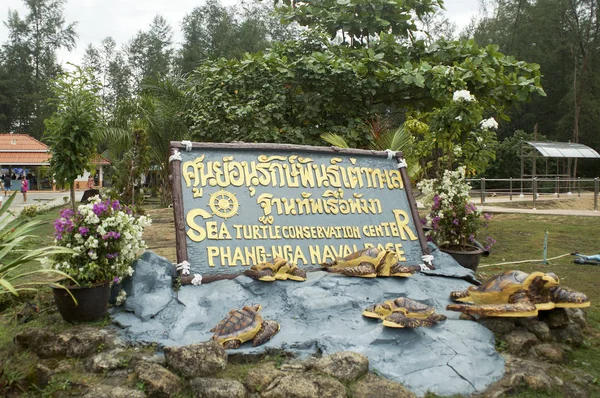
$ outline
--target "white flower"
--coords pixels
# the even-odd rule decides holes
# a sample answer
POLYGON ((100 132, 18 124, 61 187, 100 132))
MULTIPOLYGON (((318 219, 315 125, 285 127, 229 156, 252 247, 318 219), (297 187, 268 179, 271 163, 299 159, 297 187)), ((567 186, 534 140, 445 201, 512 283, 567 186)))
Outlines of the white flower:
POLYGON ((468 102, 475 101, 475 97, 467 90, 458 90, 453 93, 453 101, 457 102, 462 101, 468 102))
POLYGON ((461 146, 458 145, 454 147, 453 151, 455 156, 460 156, 462 154, 462 150, 461 146))
POLYGON ((118 306, 122 305, 125 302, 127 295, 125 291, 126 290, 121 290, 118 294, 115 303, 115 305, 118 306))
POLYGON ((481 121, 480 124, 481 128, 486 129, 492 129, 494 130, 498 128, 498 124, 493 117, 486 119, 481 121))
POLYGON ((462 121, 462 116, 458 115, 460 116, 456 116, 455 119, 455 120, 462 121))

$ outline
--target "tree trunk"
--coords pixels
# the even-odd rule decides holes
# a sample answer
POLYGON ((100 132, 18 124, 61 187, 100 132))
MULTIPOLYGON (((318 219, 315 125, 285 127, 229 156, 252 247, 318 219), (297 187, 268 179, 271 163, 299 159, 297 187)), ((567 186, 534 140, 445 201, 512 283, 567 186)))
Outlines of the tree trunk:
POLYGON ((76 210, 75 192, 75 181, 72 181, 70 185, 70 193, 72 208, 75 213, 77 209, 76 210))

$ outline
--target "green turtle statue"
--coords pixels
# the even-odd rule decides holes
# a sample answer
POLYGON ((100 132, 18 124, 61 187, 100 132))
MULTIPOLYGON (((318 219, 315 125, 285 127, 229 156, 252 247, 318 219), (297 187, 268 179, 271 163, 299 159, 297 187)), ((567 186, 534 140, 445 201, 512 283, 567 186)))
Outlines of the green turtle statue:
POLYGON ((305 281, 307 277, 305 271, 297 266, 280 257, 276 257, 271 264, 271 262, 265 262, 254 265, 249 269, 244 272, 244 275, 260 281, 272 282, 276 280, 282 280, 305 281))
POLYGON ((421 268, 418 266, 406 266, 401 264, 396 252, 387 250, 380 250, 375 247, 370 247, 353 253, 343 258, 337 258, 332 261, 320 264, 324 270, 329 272, 338 273, 349 276, 353 276, 367 278, 373 278, 379 276, 384 276, 409 277, 421 268))
POLYGON ((458 311, 467 314, 494 317, 525 317, 536 316, 539 310, 549 310, 555 308, 581 308, 588 307, 590 303, 586 295, 582 293, 568 290, 559 286, 559 277, 553 273, 534 272, 529 274, 525 272, 512 270, 496 275, 492 277, 480 286, 471 286, 466 291, 452 291, 449 298, 461 304, 451 304, 447 306, 447 310, 458 311))
POLYGON ((210 331, 214 333, 212 340, 216 341, 222 345, 225 349, 235 349, 245 342, 252 340, 253 346, 258 346, 268 341, 280 330, 280 326, 276 321, 268 320, 264 320, 259 313, 262 307, 259 303, 249 306, 245 306, 241 309, 237 310, 231 310, 227 316, 223 319, 210 331))
POLYGON ((446 316, 436 313, 435 308, 404 297, 402 297, 392 300, 388 300, 382 303, 372 305, 366 308, 362 314, 366 317, 379 319, 383 319, 383 326, 395 328, 404 328, 427 327, 433 326, 442 321, 446 320, 446 316))

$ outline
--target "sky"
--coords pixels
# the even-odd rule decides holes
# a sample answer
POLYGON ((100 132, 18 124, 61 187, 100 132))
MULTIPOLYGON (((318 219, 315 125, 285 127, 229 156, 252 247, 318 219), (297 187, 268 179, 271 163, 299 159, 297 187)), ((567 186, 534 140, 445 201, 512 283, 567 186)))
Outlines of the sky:
MULTIPOLYGON (((68 0, 64 10, 66 22, 72 22, 77 21, 76 31, 79 36, 76 49, 71 52, 61 51, 58 55, 61 62, 70 62, 79 64, 86 46, 90 43, 97 45, 107 36, 112 36, 119 46, 132 39, 138 31, 147 29, 155 15, 160 14, 168 20, 173 29, 173 38, 175 43, 180 42, 182 38, 180 30, 180 24, 184 16, 190 12, 193 8, 202 4, 201 0, 68 0)), ((478 0, 446 0, 445 5, 447 17, 461 28, 468 24, 472 16, 476 15, 478 8, 478 0)), ((22 0, 0 0, 0 21, 6 21, 9 9, 16 10, 23 17, 27 11, 22 0)), ((6 42, 8 33, 3 22, 0 28, 0 43, 6 42)), ((230 6, 239 2, 235 0, 221 0, 222 4, 230 6)))

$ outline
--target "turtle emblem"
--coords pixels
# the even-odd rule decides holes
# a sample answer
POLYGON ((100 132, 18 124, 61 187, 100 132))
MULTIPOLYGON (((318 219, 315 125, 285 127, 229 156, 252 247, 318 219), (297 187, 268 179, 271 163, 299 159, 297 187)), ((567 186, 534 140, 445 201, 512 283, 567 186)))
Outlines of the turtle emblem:
POLYGON ((214 333, 212 340, 216 341, 222 345, 225 349, 235 349, 245 342, 252 340, 253 346, 258 346, 270 340, 279 330, 280 326, 276 321, 268 320, 264 320, 259 313, 262 308, 260 304, 255 304, 250 306, 245 306, 241 309, 237 310, 231 310, 227 316, 223 319, 210 331, 214 333))
POLYGON ((423 304, 408 298, 401 297, 396 299, 387 301, 367 307, 362 314, 366 317, 379 319, 383 319, 383 326, 395 328, 404 328, 427 327, 433 326, 442 321, 446 320, 446 316, 436 313, 434 307, 423 304))
POLYGON ((272 282, 276 280, 281 280, 306 281, 306 272, 295 265, 282 258, 278 257, 273 260, 273 263, 265 262, 254 265, 248 270, 244 272, 245 275, 257 280, 269 282, 272 282))
POLYGON ((579 308, 588 307, 590 303, 586 295, 582 293, 568 290, 559 286, 559 277, 553 273, 534 272, 529 274, 521 271, 512 270, 494 276, 479 286, 471 286, 466 291, 452 291, 449 298, 461 304, 451 304, 447 306, 447 310, 458 311, 472 315, 499 317, 528 317, 538 315, 538 310, 549 310, 555 308, 579 308))
POLYGON ((418 266, 407 266, 400 264, 397 253, 387 250, 380 250, 375 247, 370 247, 353 253, 343 258, 337 258, 330 262, 326 262, 321 264, 324 270, 329 272, 338 273, 349 276, 353 276, 367 278, 373 278, 379 276, 388 277, 386 276, 408 277, 421 268, 418 266))

